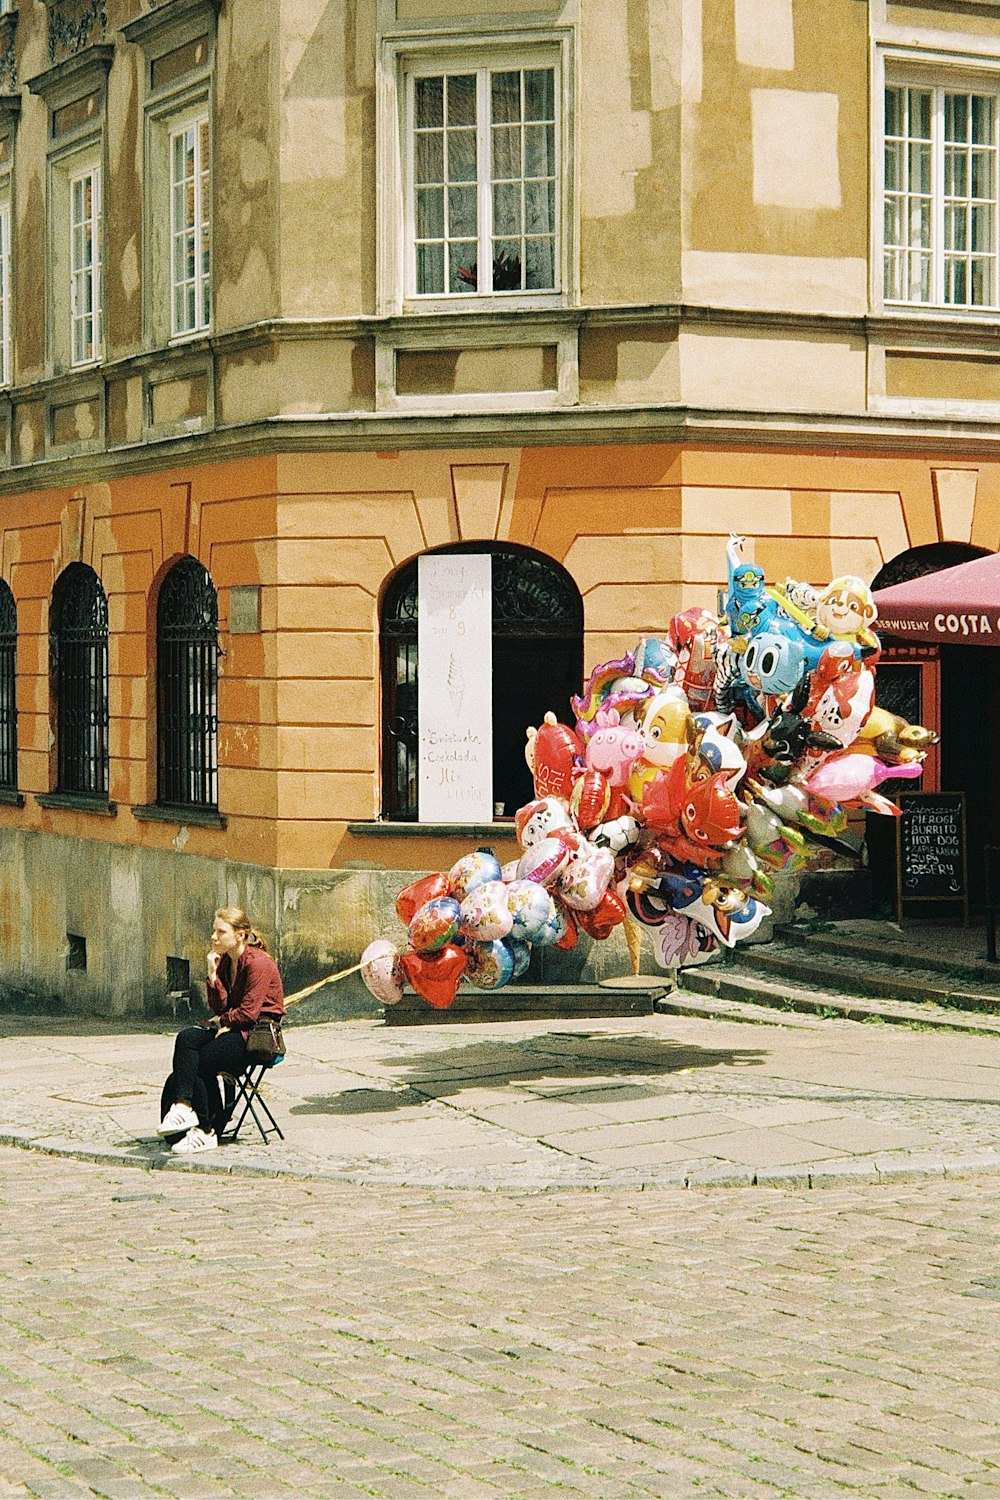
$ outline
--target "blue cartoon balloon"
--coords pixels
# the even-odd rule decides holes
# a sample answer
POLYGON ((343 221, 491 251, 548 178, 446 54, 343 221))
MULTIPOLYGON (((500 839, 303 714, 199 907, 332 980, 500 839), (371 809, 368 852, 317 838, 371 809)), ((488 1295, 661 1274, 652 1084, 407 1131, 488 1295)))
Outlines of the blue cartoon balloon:
POLYGON ((554 936, 558 935, 558 914, 554 900, 544 886, 534 881, 518 879, 507 884, 508 900, 512 919, 511 936, 516 939, 533 943, 543 940, 550 929, 554 936))
POLYGON ((763 699, 767 697, 782 697, 792 692, 806 671, 811 673, 816 667, 825 648, 825 643, 809 635, 788 617, 776 613, 764 628, 753 635, 739 661, 740 674, 755 696, 760 707, 764 708, 763 699))
POLYGON ((476 851, 461 858, 448 873, 452 893, 460 902, 480 885, 501 879, 501 865, 493 854, 486 851, 476 851))
POLYGON ((725 608, 731 635, 735 637, 748 637, 764 627, 777 611, 777 605, 765 590, 765 576, 761 567, 743 560, 742 548, 745 538, 731 535, 726 549, 727 569, 727 588, 725 608))
POLYGON ((513 959, 513 979, 521 977, 527 970, 530 962, 531 950, 530 944, 512 937, 507 937, 504 942, 513 959))

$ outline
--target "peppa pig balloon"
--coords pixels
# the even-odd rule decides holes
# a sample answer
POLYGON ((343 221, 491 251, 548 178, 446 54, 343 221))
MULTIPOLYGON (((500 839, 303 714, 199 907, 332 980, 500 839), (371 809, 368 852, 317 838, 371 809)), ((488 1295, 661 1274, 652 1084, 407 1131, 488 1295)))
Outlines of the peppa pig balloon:
POLYGON ((645 742, 634 725, 622 725, 617 709, 602 710, 596 714, 595 725, 587 744, 585 759, 588 768, 603 774, 611 787, 621 787, 626 784, 634 763, 643 752, 645 742))

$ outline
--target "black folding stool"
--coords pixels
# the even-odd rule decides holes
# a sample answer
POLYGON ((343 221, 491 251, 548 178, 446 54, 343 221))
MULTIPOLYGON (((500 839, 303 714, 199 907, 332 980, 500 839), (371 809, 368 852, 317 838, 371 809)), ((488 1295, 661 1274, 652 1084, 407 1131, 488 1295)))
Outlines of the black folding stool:
POLYGON ((283 1141, 284 1136, 260 1091, 264 1076, 283 1058, 279 1057, 268 1061, 251 1061, 240 1075, 221 1073, 220 1078, 223 1088, 224 1122, 219 1133, 220 1143, 233 1143, 237 1140, 248 1114, 253 1118, 264 1144, 270 1144, 270 1137, 276 1134, 283 1141), (267 1125, 261 1115, 266 1116, 267 1125))

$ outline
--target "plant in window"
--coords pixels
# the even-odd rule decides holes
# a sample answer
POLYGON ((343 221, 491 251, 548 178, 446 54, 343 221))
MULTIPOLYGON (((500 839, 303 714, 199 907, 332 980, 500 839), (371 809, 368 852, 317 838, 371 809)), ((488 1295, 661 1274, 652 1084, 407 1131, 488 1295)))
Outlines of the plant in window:
MULTIPOLYGON (((521 289, 521 257, 502 249, 495 256, 493 262, 493 287, 495 291, 517 290, 521 289)), ((478 265, 474 261, 470 267, 460 266, 457 273, 459 279, 474 290, 478 288, 478 265)))

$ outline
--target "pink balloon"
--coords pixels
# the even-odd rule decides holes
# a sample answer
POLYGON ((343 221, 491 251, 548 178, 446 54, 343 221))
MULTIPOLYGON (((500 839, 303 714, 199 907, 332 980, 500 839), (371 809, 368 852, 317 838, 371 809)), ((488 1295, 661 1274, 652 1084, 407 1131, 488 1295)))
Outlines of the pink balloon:
POLYGON ((403 993, 403 975, 397 950, 393 943, 386 939, 378 939, 368 945, 361 957, 361 977, 371 994, 385 1004, 397 1004, 403 993))
POLYGON ((552 883, 569 860, 570 851, 563 839, 545 838, 526 850, 518 863, 517 876, 518 880, 530 880, 543 885, 552 883))
POLYGON ((596 847, 582 835, 578 835, 568 861, 559 874, 557 885, 558 892, 565 904, 578 912, 591 911, 598 907, 608 887, 614 871, 615 857, 610 850, 596 847))
POLYGON ((848 754, 835 757, 825 763, 806 780, 805 787, 811 793, 827 803, 848 802, 863 796, 888 779, 899 776, 909 780, 921 774, 922 768, 918 762, 892 768, 873 757, 861 754, 848 754))
POLYGON ((509 908, 508 887, 502 881, 497 880, 482 883, 466 896, 461 905, 460 931, 478 942, 489 942, 505 937, 511 930, 513 919, 509 908))

